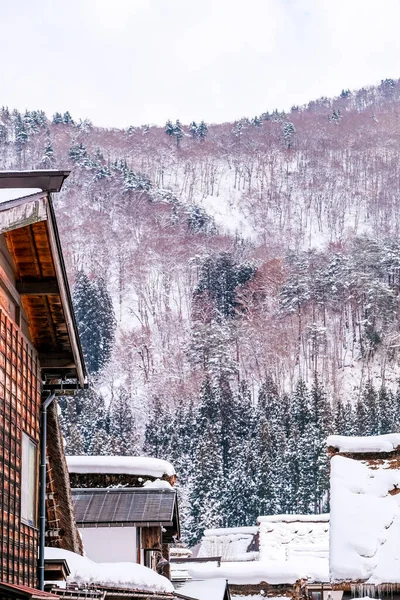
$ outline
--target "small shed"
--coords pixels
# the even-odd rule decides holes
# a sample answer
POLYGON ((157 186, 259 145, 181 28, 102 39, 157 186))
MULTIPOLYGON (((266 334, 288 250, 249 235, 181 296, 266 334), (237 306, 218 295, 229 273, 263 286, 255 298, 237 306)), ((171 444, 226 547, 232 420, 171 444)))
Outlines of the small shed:
POLYGON ((110 562, 131 561, 161 571, 170 578, 170 568, 169 545, 180 537, 179 513, 176 491, 165 482, 168 487, 117 488, 99 489, 73 489, 72 493, 75 509, 75 517, 87 556, 98 562, 106 561, 110 562))

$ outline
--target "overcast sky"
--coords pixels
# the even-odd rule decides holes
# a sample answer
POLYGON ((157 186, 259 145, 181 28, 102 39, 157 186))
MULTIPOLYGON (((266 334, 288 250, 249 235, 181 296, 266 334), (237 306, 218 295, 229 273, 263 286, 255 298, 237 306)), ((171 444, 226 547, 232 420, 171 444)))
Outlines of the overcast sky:
POLYGON ((97 125, 122 127, 147 123, 164 124, 167 119, 180 119, 183 123, 204 119, 208 122, 223 122, 280 108, 286 109, 322 96, 338 95, 343 88, 355 89, 366 85, 379 83, 382 78, 400 78, 400 0, 0 0, 1 104, 20 109, 44 109, 48 115, 69 110, 74 118, 89 118, 97 125))

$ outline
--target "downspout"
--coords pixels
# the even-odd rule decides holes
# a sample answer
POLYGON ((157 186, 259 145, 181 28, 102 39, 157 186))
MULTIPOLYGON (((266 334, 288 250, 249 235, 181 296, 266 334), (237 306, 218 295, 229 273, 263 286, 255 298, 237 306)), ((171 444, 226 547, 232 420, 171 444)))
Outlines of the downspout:
POLYGON ((47 436, 47 409, 54 399, 55 397, 55 393, 51 393, 41 406, 41 427, 40 450, 40 460, 39 483, 40 488, 39 497, 39 545, 38 568, 39 589, 43 591, 44 589, 44 565, 45 543, 46 509, 46 458, 47 436))

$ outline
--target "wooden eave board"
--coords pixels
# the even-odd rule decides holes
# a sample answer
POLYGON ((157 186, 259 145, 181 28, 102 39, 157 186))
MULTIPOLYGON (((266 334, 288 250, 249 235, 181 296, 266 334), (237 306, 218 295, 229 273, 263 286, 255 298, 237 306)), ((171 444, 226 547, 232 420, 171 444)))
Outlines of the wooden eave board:
MULTIPOLYGON (((17 282, 43 282, 55 280, 56 275, 47 226, 47 221, 41 221, 19 229, 12 230, 4 234, 6 239, 8 249, 14 261, 17 282)), ((39 353, 64 352, 72 352, 64 311, 60 294, 52 295, 23 295, 21 302, 29 320, 29 328, 34 346, 39 353)))

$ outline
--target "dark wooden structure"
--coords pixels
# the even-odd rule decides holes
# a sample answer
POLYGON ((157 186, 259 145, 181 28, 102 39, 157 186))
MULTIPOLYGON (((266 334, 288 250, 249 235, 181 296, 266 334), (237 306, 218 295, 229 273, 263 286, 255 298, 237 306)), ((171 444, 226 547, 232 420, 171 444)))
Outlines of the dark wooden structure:
MULTIPOLYGON (((41 403, 47 388, 56 390, 61 388, 66 378, 76 387, 83 386, 86 374, 75 321, 50 192, 59 191, 68 172, 56 171, 34 171, 30 172, 0 172, 0 189, 21 189, 21 197, 0 203, 0 474, 0 583, 34 587, 37 583, 38 530, 38 475, 41 403), (30 495, 34 494, 31 519, 23 518, 21 512, 26 490, 22 475, 23 451, 23 438, 30 449, 29 476, 30 495), (24 197, 24 189, 43 190, 24 197)), ((52 448, 48 456, 50 465, 52 456, 55 464, 62 452, 60 448, 52 448)), ((68 498, 68 488, 59 490, 59 495, 68 498)), ((76 539, 69 543, 70 548, 78 543, 76 539)), ((53 405, 53 424, 56 418, 56 411, 53 405)), ((58 474, 58 479, 62 483, 63 477, 58 474)), ((64 472, 64 482, 69 479, 64 472)))

